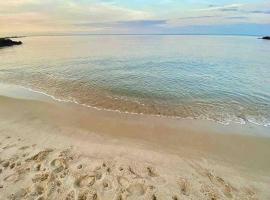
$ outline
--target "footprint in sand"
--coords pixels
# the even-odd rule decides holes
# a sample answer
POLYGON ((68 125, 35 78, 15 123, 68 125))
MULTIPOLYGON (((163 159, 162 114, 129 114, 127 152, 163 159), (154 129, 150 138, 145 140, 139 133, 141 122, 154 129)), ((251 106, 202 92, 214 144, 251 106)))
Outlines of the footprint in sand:
POLYGON ((61 158, 60 159, 56 158, 58 159, 54 159, 50 164, 53 169, 54 172, 57 173, 58 173, 64 170, 65 169, 67 169, 67 163, 65 159, 61 158))
POLYGON ((133 178, 142 178, 142 176, 137 173, 134 169, 129 166, 128 168, 128 172, 132 175, 135 177, 133 178))
POLYGON ((38 196, 43 194, 45 190, 43 186, 40 185, 36 185, 34 188, 33 194, 34 196, 38 196))
POLYGON ((34 165, 33 168, 34 171, 40 171, 41 167, 41 165, 42 164, 38 163, 34 165))
POLYGON ((199 168, 201 175, 208 177, 211 182, 212 183, 217 186, 220 187, 221 187, 222 190, 224 195, 229 198, 231 198, 233 197, 232 192, 234 189, 236 192, 236 189, 228 183, 222 178, 218 176, 217 176, 212 172, 207 169, 203 169, 202 167, 199 168))
POLYGON ((127 192, 132 196, 141 196, 145 194, 145 189, 143 185, 138 183, 136 184, 132 184, 127 188, 127 192))
POLYGON ((98 180, 102 179, 103 175, 101 172, 96 172, 95 175, 95 179, 98 180))
POLYGON ((103 180, 102 185, 104 191, 107 191, 112 189, 112 183, 108 180, 103 180))
POLYGON ((209 199, 214 200, 220 199, 220 195, 218 191, 209 185, 202 185, 201 188, 201 190, 200 190, 204 195, 205 196, 209 199))
POLYGON ((69 170, 70 169, 68 169, 64 170, 60 175, 60 178, 64 178, 70 173, 69 170))
POLYGON ((73 190, 69 192, 66 197, 65 200, 75 200, 75 191, 73 190))
POLYGON ((189 181, 185 178, 180 178, 177 182, 178 186, 179 184, 181 194, 186 195, 184 196, 188 196, 190 192, 190 186, 191 188, 189 181))
POLYGON ((32 182, 35 183, 44 181, 48 179, 49 175, 49 173, 38 173, 40 174, 36 174, 32 179, 32 182))
POLYGON ((232 194, 233 190, 236 191, 236 189, 228 183, 222 178, 218 176, 215 176, 215 181, 222 187, 223 193, 226 197, 231 198, 234 196, 232 194))
POLYGON ((147 170, 148 176, 153 177, 157 177, 158 175, 154 168, 152 167, 148 167, 146 168, 147 170))
POLYGON ((85 176, 81 176, 75 180, 75 183, 74 183, 76 187, 82 188, 84 187, 88 187, 92 186, 95 182, 95 176, 93 175, 83 175, 85 176))
POLYGON ((221 187, 222 190, 224 195, 228 198, 232 198, 233 197, 232 193, 233 191, 237 191, 238 190, 231 185, 232 184, 227 183, 224 179, 220 177, 215 175, 214 172, 213 172, 208 169, 203 168, 200 164, 196 163, 190 163, 191 167, 193 167, 197 173, 204 177, 206 177, 215 185, 219 187, 221 187))
POLYGON ((252 197, 256 195, 256 192, 251 188, 246 187, 244 188, 243 189, 244 193, 247 194, 247 195, 252 197))
POLYGON ((40 162, 44 160, 49 154, 49 153, 53 152, 53 149, 47 149, 43 151, 41 151, 39 152, 30 158, 26 159, 27 162, 32 161, 40 162))
MULTIPOLYGON (((144 192, 141 196, 142 196, 144 200, 156 200, 158 199, 156 187, 152 185, 150 185, 146 186, 142 184, 142 185, 144 192)), ((160 197, 159 199, 161 199, 160 197)))
POLYGON ((89 189, 85 190, 80 190, 78 196, 77 200, 96 200, 98 199, 97 192, 93 189, 89 189))
POLYGON ((117 177, 118 184, 125 188, 127 188, 129 186, 129 182, 127 178, 123 177, 117 177))

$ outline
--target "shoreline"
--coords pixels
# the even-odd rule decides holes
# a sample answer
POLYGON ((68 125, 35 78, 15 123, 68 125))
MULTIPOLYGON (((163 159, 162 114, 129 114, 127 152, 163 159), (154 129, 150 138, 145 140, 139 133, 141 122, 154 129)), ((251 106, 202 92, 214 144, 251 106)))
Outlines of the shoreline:
MULTIPOLYGON (((75 100, 68 100, 58 98, 45 92, 40 91, 33 89, 29 87, 25 87, 20 85, 4 83, 0 83, 0 89, 5 89, 15 91, 15 92, 21 94, 14 97, 19 98, 36 98, 39 100, 46 101, 50 101, 48 102, 54 101, 62 103, 67 103, 74 104, 87 108, 92 109, 103 112, 110 112, 117 113, 125 115, 135 115, 149 117, 156 117, 164 119, 181 120, 185 121, 186 120, 192 120, 205 122, 205 120, 207 124, 209 121, 211 125, 212 121, 214 125, 216 122, 217 124, 224 125, 233 126, 237 128, 237 126, 245 125, 249 127, 255 128, 260 127, 257 129, 260 129, 269 128, 270 124, 260 124, 254 121, 247 120, 243 120, 239 122, 231 120, 226 122, 218 121, 215 120, 210 118, 198 118, 174 116, 145 113, 140 113, 125 111, 123 111, 115 109, 110 109, 98 107, 80 103, 75 100), (26 92, 26 97, 25 95, 26 92)), ((265 130, 262 130, 258 136, 266 137, 270 137, 270 135, 266 134, 264 134, 265 130)), ((3 94, 6 96, 13 97, 13 93, 9 91, 3 94)), ((0 92, 0 95, 4 93, 0 92)))
POLYGON ((28 199, 40 197, 51 199, 58 197, 87 197, 91 199, 99 198, 107 200, 132 199, 225 199, 235 198, 242 199, 268 199, 270 195, 268 191, 270 173, 269 171, 270 161, 265 158, 270 158, 270 138, 239 134, 237 132, 247 132, 254 133, 255 128, 239 126, 236 130, 232 127, 203 121, 170 119, 148 116, 124 114, 87 108, 69 103, 61 103, 47 99, 42 95, 27 93, 15 93, 20 96, 7 97, 9 92, 14 94, 14 90, 10 90, 4 95, 0 95, 0 125, 1 149, 0 153, 1 163, 0 183, 3 187, 3 199, 28 199), (55 184, 59 184, 58 189, 52 190, 55 184), (40 165, 39 169, 35 168, 40 165))
MULTIPOLYGON (((96 108, 89 106, 85 106, 68 101, 60 101, 47 94, 35 91, 21 86, 0 84, 0 97, 6 99, 9 105, 10 100, 14 101, 15 105, 20 104, 24 102, 29 105, 24 109, 30 109, 34 105, 46 112, 42 113, 46 118, 55 118, 57 115, 63 117, 61 126, 69 126, 69 122, 73 122, 73 127, 80 128, 106 136, 123 138, 144 140, 153 144, 157 142, 169 147, 172 143, 174 147, 179 146, 175 139, 184 140, 185 138, 189 145, 181 144, 185 146, 191 145, 195 142, 189 138, 192 137, 199 142, 200 148, 208 145, 208 139, 215 140, 221 144, 214 144, 215 148, 222 144, 224 139, 229 143, 232 138, 234 141, 234 148, 237 148, 237 142, 246 140, 246 144, 253 140, 257 142, 264 141, 270 142, 270 138, 268 134, 268 127, 259 126, 252 124, 243 124, 233 123, 228 125, 209 120, 192 119, 188 119, 151 115, 138 114, 128 113, 96 108), (102 127, 103 122, 108 127, 102 127), (135 129, 141 127, 141 131, 135 129), (46 108, 53 113, 47 112, 46 108), (152 136, 159 137, 157 140, 152 136), (115 126, 116 123, 120 125, 115 126)), ((33 113, 36 117, 40 117, 38 113, 33 113)), ((7 108, 7 112, 11 111, 7 108)), ((194 149, 198 149, 196 145, 194 149)), ((223 151, 227 150, 224 147, 223 151)), ((55 120, 58 121, 57 117, 55 120)))

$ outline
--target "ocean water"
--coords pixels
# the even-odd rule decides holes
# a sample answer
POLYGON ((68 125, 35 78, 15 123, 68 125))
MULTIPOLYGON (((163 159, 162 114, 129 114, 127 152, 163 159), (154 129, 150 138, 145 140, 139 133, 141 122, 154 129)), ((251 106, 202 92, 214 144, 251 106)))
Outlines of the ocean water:
POLYGON ((75 102, 87 106, 124 112, 184 118, 207 119, 223 123, 252 123, 264 126, 270 126, 270 42, 247 36, 197 36, 169 35, 90 35, 86 36, 46 36, 22 38, 24 45, 0 49, 0 82, 20 85, 52 96, 59 100, 75 102))

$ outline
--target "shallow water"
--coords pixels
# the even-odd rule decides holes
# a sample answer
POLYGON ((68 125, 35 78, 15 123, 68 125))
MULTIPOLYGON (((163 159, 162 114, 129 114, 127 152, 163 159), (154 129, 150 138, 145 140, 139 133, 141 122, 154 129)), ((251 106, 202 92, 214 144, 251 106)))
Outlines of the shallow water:
POLYGON ((68 36, 56 37, 50 36, 21 38, 25 42, 22 46, 0 49, 0 82, 16 84, 49 94, 59 99, 72 101, 82 104, 107 109, 138 113, 172 116, 183 118, 208 119, 224 123, 234 122, 241 123, 250 122, 265 126, 270 125, 270 45, 268 41, 259 40, 255 37, 231 36, 166 36, 110 35, 97 36, 92 35, 88 36, 68 36))

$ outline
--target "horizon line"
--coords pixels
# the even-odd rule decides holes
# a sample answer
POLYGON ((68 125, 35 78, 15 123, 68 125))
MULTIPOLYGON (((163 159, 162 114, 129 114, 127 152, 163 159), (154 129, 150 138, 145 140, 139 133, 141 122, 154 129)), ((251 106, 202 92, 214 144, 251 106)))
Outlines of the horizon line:
POLYGON ((213 36, 254 36, 261 37, 259 36, 264 36, 266 35, 248 34, 229 34, 223 33, 225 34, 220 34, 208 33, 210 34, 204 33, 60 33, 34 34, 29 33, 29 34, 18 35, 8 36, 4 36, 7 38, 12 38, 31 37, 50 36, 92 36, 90 35, 96 36, 101 35, 99 36, 104 36, 109 35, 107 36, 113 35, 117 36, 117 35, 121 36, 121 35, 125 36, 126 35, 139 35, 137 36, 143 35, 147 36, 147 35, 151 36, 152 35, 164 35, 164 36, 168 35, 168 36, 172 35, 178 36, 176 35, 182 36, 180 35, 186 36, 184 35, 191 36, 208 36, 206 35, 213 36))

